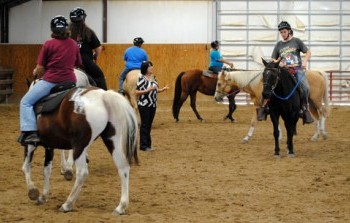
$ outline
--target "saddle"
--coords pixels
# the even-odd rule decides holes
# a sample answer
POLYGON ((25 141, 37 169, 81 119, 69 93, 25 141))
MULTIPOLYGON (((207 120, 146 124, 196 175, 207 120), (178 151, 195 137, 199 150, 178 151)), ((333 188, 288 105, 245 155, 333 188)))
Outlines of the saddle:
POLYGON ((67 82, 59 84, 52 88, 49 95, 44 97, 37 102, 34 106, 34 111, 36 115, 44 113, 49 113, 55 110, 60 104, 63 99, 70 90, 76 87, 75 83, 71 82, 67 82))
POLYGON ((213 72, 214 71, 208 70, 203 70, 203 71, 202 75, 206 77, 217 79, 218 74, 213 72))

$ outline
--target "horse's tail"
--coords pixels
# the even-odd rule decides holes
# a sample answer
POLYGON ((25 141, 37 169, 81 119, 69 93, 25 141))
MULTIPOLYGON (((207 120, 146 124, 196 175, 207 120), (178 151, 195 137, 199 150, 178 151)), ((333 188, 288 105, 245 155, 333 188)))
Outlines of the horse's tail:
POLYGON ((111 122, 116 129, 117 144, 118 142, 122 147, 127 149, 124 151, 130 164, 133 157, 134 157, 136 163, 138 163, 137 148, 137 138, 138 126, 136 117, 135 112, 131 106, 127 99, 120 94, 111 90, 109 90, 103 93, 103 100, 105 104, 108 111, 109 117, 109 122, 111 122))
POLYGON ((329 90, 327 74, 323 71, 320 71, 320 74, 321 72, 323 79, 324 77, 325 84, 324 95, 323 99, 324 105, 322 109, 323 112, 326 117, 328 117, 330 115, 331 111, 331 106, 329 104, 329 93, 328 89, 329 90))
POLYGON ((181 83, 182 76, 186 73, 185 72, 181 72, 176 79, 175 83, 175 87, 173 103, 172 109, 173 115, 174 118, 176 119, 178 115, 179 110, 178 107, 178 103, 180 99, 182 90, 181 83))

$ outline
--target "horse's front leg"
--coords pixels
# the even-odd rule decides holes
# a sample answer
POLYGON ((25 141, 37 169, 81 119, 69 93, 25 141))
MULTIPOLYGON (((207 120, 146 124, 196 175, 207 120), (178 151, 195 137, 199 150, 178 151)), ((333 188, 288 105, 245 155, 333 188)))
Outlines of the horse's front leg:
POLYGON ((61 150, 61 174, 64 175, 64 178, 69 181, 72 180, 73 176, 73 162, 74 164, 73 155, 73 151, 72 149, 68 151, 68 157, 66 161, 65 152, 64 150, 61 150))
POLYGON ((235 122, 236 120, 237 119, 233 118, 232 114, 233 114, 237 107, 235 103, 235 95, 231 95, 227 96, 229 103, 229 113, 225 116, 224 120, 228 119, 232 121, 230 122, 235 122))
POLYGON ((50 179, 52 172, 52 166, 54 154, 54 150, 50 148, 45 147, 45 152, 44 171, 44 184, 43 193, 38 199, 38 203, 42 204, 47 202, 49 198, 50 186, 50 179))
POLYGON ((35 186, 33 180, 32 182, 31 173, 31 163, 36 147, 33 145, 26 145, 25 148, 25 154, 24 163, 22 167, 22 171, 24 172, 25 176, 26 186, 27 184, 28 195, 31 200, 37 200, 39 197, 39 191, 35 186))
POLYGON ((286 124, 287 134, 287 147, 288 151, 287 156, 290 157, 295 157, 294 151, 293 138, 296 126, 296 123, 294 126, 292 125, 287 126, 286 124))
POLYGON ((274 155, 276 158, 280 158, 280 154, 279 137, 279 116, 273 115, 272 116, 272 112, 270 115, 272 123, 273 123, 273 132, 275 144, 275 151, 274 155))
POLYGON ((192 93, 191 95, 190 93, 190 105, 197 118, 199 121, 203 121, 202 117, 199 114, 196 108, 196 93, 192 93))
POLYGON ((70 194, 64 204, 63 203, 59 210, 63 212, 69 212, 73 210, 73 206, 78 197, 83 185, 84 184, 89 173, 88 170, 88 166, 86 160, 86 152, 84 151, 80 156, 79 158, 75 160, 76 174, 76 179, 73 187, 70 194))

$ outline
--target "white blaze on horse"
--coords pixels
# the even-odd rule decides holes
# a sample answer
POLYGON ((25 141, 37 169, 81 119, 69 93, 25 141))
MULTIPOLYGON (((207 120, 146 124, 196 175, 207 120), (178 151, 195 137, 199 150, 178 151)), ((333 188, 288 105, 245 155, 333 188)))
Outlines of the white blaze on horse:
POLYGON ((54 149, 74 150, 73 158, 76 168, 76 180, 70 194, 65 203, 61 206, 60 211, 65 212, 71 212, 84 183, 88 175, 87 154, 89 148, 96 138, 101 137, 111 156, 118 170, 121 182, 121 196, 119 205, 114 210, 113 214, 125 214, 126 208, 129 202, 129 180, 130 164, 133 157, 138 163, 137 150, 137 135, 138 127, 135 113, 129 102, 120 94, 111 90, 107 91, 93 87, 85 88, 74 88, 58 94, 64 94, 63 99, 57 108, 51 111, 42 111, 37 117, 38 132, 41 139, 40 143, 45 149, 44 180, 44 186, 42 195, 35 186, 31 176, 31 162, 37 145, 24 145, 25 149, 25 160, 22 169, 24 173, 28 190, 28 196, 39 203, 45 203, 49 197, 50 176, 52 171, 52 165, 54 149))
MULTIPOLYGON (((262 91, 263 87, 262 74, 263 71, 235 71, 223 70, 219 75, 216 90, 214 97, 216 101, 222 101, 224 97, 228 95, 232 92, 241 91, 245 92, 249 94, 254 105, 254 109, 249 130, 247 134, 243 139, 243 143, 247 143, 253 135, 257 124, 257 109, 262 106, 262 91)), ((320 135, 326 140, 328 136, 325 125, 326 119, 330 113, 328 86, 328 82, 326 74, 322 71, 314 70, 307 70, 305 75, 309 83, 309 88, 310 94, 309 98, 310 108, 309 107, 311 113, 316 120, 316 130, 314 134, 311 138, 312 141, 317 141, 320 135)))

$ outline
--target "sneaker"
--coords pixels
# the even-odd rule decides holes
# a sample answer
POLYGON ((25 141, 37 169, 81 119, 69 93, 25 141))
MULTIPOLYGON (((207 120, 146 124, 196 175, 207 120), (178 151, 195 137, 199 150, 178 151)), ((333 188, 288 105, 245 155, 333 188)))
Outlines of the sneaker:
POLYGON ((314 122, 314 121, 309 111, 310 110, 304 110, 303 120, 303 124, 310 124, 314 122))
POLYGON ((25 138, 24 142, 27 144, 35 144, 41 141, 40 140, 40 139, 36 131, 31 133, 25 138))

